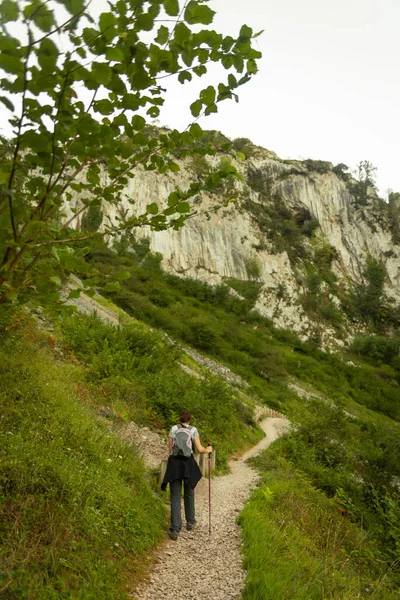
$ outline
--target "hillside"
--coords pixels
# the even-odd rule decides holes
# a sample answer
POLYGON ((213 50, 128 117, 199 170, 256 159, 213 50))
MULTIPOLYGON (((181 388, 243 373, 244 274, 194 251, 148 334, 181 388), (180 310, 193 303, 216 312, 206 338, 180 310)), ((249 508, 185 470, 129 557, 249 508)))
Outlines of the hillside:
POLYGON ((123 190, 123 200, 118 209, 108 204, 92 209, 92 214, 75 225, 85 231, 90 220, 92 230, 116 224, 121 215, 142 214, 152 200, 164 206, 175 189, 186 190, 194 180, 202 182, 216 169, 231 162, 243 179, 227 179, 211 194, 200 192, 194 200, 194 208, 198 215, 190 218, 182 229, 162 231, 144 227, 135 230, 136 242, 148 243, 151 252, 161 254, 163 269, 172 274, 193 278, 213 285, 224 284, 240 294, 247 287, 253 291, 255 309, 279 327, 290 328, 304 340, 320 338, 323 344, 341 346, 359 327, 365 318, 371 322, 397 326, 399 322, 400 288, 399 195, 392 192, 389 203, 379 198, 367 167, 361 168, 357 181, 343 164, 335 166, 323 161, 282 160, 270 151, 256 146, 246 139, 234 140, 233 146, 244 160, 235 159, 217 150, 221 145, 230 141, 218 132, 205 132, 201 143, 215 145, 215 156, 195 155, 188 159, 177 160, 179 172, 162 175, 139 169, 123 190), (384 311, 374 301, 377 294, 385 298, 384 311))
MULTIPOLYGON (((63 297, 67 304, 57 305, 56 298, 43 308, 28 294, 18 303, 1 305, 0 392, 2 415, 0 462, 2 530, 0 590, 5 599, 94 598, 108 600, 132 597, 163 545, 168 507, 157 486, 157 464, 165 454, 165 437, 183 406, 192 412, 203 439, 212 440, 217 452, 217 475, 229 473, 229 459, 251 449, 263 435, 253 412, 260 405, 287 415, 293 427, 252 463, 261 480, 238 519, 242 531, 244 572, 236 573, 232 600, 244 581, 243 600, 355 600, 367 595, 377 600, 396 600, 399 588, 400 514, 398 510, 400 471, 400 357, 398 273, 397 196, 387 205, 376 196, 375 190, 328 163, 284 161, 244 140, 235 143, 249 156, 241 165, 243 180, 221 185, 213 197, 198 196, 199 213, 210 208, 208 223, 196 216, 180 231, 155 232, 142 229, 107 242, 96 237, 81 252, 79 275, 91 274, 83 283, 65 269, 63 297), (80 292, 94 283, 104 295, 92 299, 80 292), (213 213, 214 202, 223 203, 232 196, 236 201, 213 213), (146 443, 156 450, 146 465, 146 443)), ((152 172, 139 172, 129 192, 139 208, 154 192, 163 197, 194 174, 200 176, 226 157, 218 154, 212 158, 199 157, 174 175, 158 179, 152 172)), ((79 228, 96 231, 104 219, 115 217, 90 208, 79 228)), ((215 538, 213 546, 217 559, 224 546, 215 538)), ((141 596, 153 598, 151 588, 139 587, 141 596)), ((171 563, 164 551, 163 574, 171 563)), ((236 559, 238 563, 239 540, 234 532, 236 559)))
MULTIPOLYGON (((245 537, 244 561, 249 574, 242 598, 357 598, 367 588, 383 600, 397 597, 398 582, 397 563, 400 523, 397 509, 399 468, 399 339, 364 335, 342 356, 327 354, 276 327, 252 310, 253 303, 192 280, 172 276, 161 271, 158 258, 147 250, 139 258, 133 250, 115 253, 103 245, 93 249, 88 258, 101 270, 129 268, 132 279, 122 282, 122 291, 109 293, 133 315, 191 345, 197 352, 220 361, 247 383, 232 387, 199 364, 178 345, 133 318, 119 314, 124 324, 120 329, 93 316, 65 316, 61 320, 41 314, 41 330, 25 312, 15 313, 12 322, 3 323, 1 385, 3 423, 1 464, 3 536, 1 587, 6 598, 91 597, 120 598, 140 580, 139 556, 146 556, 165 530, 163 504, 132 445, 118 439, 120 428, 132 421, 165 433, 183 402, 196 416, 196 423, 204 436, 216 444, 221 472, 225 470, 228 456, 255 443, 260 434, 251 417, 251 404, 262 403, 286 413, 296 428, 256 461, 264 480, 240 519, 245 537)), ((103 312, 119 315, 108 301, 102 300, 103 312)))

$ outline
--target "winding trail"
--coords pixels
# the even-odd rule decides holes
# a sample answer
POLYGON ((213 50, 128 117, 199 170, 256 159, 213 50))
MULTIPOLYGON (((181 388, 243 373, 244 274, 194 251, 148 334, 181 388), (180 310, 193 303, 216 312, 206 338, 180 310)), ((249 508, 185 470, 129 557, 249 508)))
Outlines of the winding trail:
POLYGON ((196 489, 196 529, 190 533, 183 529, 177 542, 168 540, 158 554, 158 561, 153 568, 148 580, 141 584, 130 597, 136 600, 220 600, 240 600, 246 573, 242 569, 240 529, 236 522, 236 517, 243 507, 260 476, 244 461, 265 449, 289 427, 289 422, 282 418, 266 418, 260 424, 265 433, 265 437, 238 460, 233 460, 229 463, 231 474, 211 479, 212 493, 212 532, 210 537, 208 530, 208 479, 203 477, 196 489))

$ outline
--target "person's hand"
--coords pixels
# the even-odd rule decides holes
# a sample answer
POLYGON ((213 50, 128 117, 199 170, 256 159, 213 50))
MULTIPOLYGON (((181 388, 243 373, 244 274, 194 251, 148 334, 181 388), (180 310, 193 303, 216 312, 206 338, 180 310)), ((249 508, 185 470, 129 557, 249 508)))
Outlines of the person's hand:
POLYGON ((208 446, 207 448, 207 452, 208 454, 212 453, 213 449, 212 450, 212 446, 208 446))

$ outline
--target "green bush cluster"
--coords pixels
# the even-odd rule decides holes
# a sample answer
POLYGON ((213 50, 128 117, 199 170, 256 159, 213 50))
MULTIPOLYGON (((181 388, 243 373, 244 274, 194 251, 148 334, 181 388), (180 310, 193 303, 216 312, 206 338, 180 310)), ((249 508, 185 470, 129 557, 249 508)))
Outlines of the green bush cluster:
POLYGON ((286 251, 292 264, 296 264, 301 259, 307 256, 307 252, 304 243, 303 237, 309 230, 309 224, 301 216, 302 225, 298 225, 294 216, 285 206, 279 197, 275 197, 271 202, 258 203, 246 198, 243 204, 244 209, 251 213, 254 218, 261 229, 272 243, 276 252, 282 252, 286 251), (304 226, 304 235, 302 230, 304 226))
POLYGON ((398 371, 400 371, 400 333, 388 338, 381 335, 370 335, 358 336, 352 341, 351 350, 353 353, 363 357, 371 363, 375 365, 390 365, 398 371))
POLYGON ((328 173, 332 171, 332 165, 330 162, 326 161, 308 159, 304 161, 303 161, 305 165, 310 172, 316 172, 320 174, 324 174, 328 173))
POLYGON ((237 292, 248 301, 252 307, 257 300, 262 286, 262 283, 254 281, 247 281, 230 278, 224 279, 224 283, 233 289, 237 292))
MULTIPOLYGON (((356 403, 381 412, 395 419, 400 418, 400 400, 397 389, 399 382, 395 372, 390 371, 390 365, 379 369, 375 366, 364 364, 356 368, 346 364, 338 357, 328 353, 319 351, 315 344, 303 343, 291 332, 274 328, 269 321, 252 310, 253 303, 248 299, 241 300, 232 296, 227 285, 210 286, 196 280, 164 274, 160 268, 153 265, 146 269, 143 260, 139 264, 134 255, 129 256, 107 250, 107 263, 103 262, 104 250, 100 248, 93 250, 91 258, 98 269, 106 273, 127 268, 131 273, 131 278, 121 283, 121 291, 108 294, 113 300, 132 315, 166 331, 174 337, 194 346, 227 364, 236 372, 250 382, 259 397, 266 402, 284 410, 290 405, 290 394, 285 396, 285 381, 287 377, 294 377, 311 385, 321 393, 330 395, 334 401, 356 403)), ((315 286, 326 280, 331 276, 328 266, 322 269, 323 278, 314 266, 311 272, 316 277, 315 286)), ((323 264, 328 265, 331 258, 331 252, 322 248, 323 264)), ((339 314, 324 315, 340 327, 339 314)), ((321 301, 320 311, 337 310, 321 301)), ((360 362, 357 353, 353 359, 360 362)))
POLYGON ((350 318, 354 320, 372 324, 378 330, 384 330, 393 326, 398 327, 400 324, 400 308, 395 306, 393 299, 387 297, 384 291, 384 285, 387 278, 387 274, 383 264, 371 256, 368 256, 364 268, 364 281, 360 284, 353 286, 349 293, 343 297, 343 305, 350 318))
POLYGON ((247 138, 237 138, 233 140, 233 148, 239 152, 245 153, 246 158, 250 158, 257 153, 257 147, 253 144, 251 140, 247 138))
MULTIPOLYGON (((398 592, 398 580, 379 548, 378 544, 359 524, 353 523, 344 509, 339 510, 336 500, 329 498, 314 486, 310 476, 300 470, 296 462, 287 457, 286 440, 280 440, 266 453, 256 461, 263 474, 262 485, 256 490, 239 518, 239 522, 243 530, 245 565, 247 574, 243 596, 244 600, 321 600, 338 598, 352 600, 370 596, 379 600, 395 600, 398 592)), ((315 458, 308 451, 307 456, 314 465, 315 458)), ((297 448, 298 455, 305 450, 300 444, 297 448)), ((328 441, 325 434, 319 446, 328 441)), ((288 438, 293 439, 297 435, 293 433, 288 438)))
MULTIPOLYGON (((194 422, 204 438, 212 440, 216 449, 220 468, 225 470, 228 456, 232 451, 242 449, 259 439, 260 433, 252 421, 250 408, 245 409, 239 397, 217 377, 206 373, 202 379, 192 377, 180 368, 182 353, 178 346, 165 341, 161 335, 150 331, 141 324, 133 324, 118 328, 100 321, 96 316, 87 317, 79 316, 64 320, 62 328, 64 338, 72 350, 87 366, 88 377, 102 392, 104 398, 111 407, 123 411, 128 418, 160 428, 166 431, 177 421, 179 413, 185 408, 194 414, 194 422)), ((200 348, 207 348, 214 340, 213 328, 205 329, 202 322, 191 322, 191 333, 200 348)))
MULTIPOLYGON (((398 496, 396 481, 400 475, 400 461, 399 426, 394 423, 366 422, 360 419, 350 419, 341 409, 313 400, 301 415, 301 421, 291 433, 274 447, 272 454, 274 458, 266 457, 264 462, 260 460, 259 465, 263 470, 268 469, 269 461, 282 457, 289 461, 299 471, 306 474, 312 484, 330 498, 335 498, 350 520, 358 522, 368 533, 369 537, 375 541, 375 556, 387 564, 397 559, 400 541, 400 515, 395 508, 398 496)), ((400 583, 400 568, 393 571, 397 574, 400 583)))
POLYGON ((103 214, 101 206, 95 205, 90 205, 84 213, 83 212, 81 223, 81 230, 89 232, 97 232, 99 229, 103 221, 103 214))

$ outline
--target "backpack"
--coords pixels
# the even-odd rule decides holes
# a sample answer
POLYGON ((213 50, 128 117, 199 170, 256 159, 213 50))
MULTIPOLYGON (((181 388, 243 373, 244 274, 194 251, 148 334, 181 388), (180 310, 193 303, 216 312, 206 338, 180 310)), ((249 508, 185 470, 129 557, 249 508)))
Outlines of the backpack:
POLYGON ((173 441, 172 456, 179 456, 189 458, 192 454, 192 443, 193 427, 189 426, 184 426, 183 424, 179 424, 176 432, 175 433, 175 438, 173 441))

